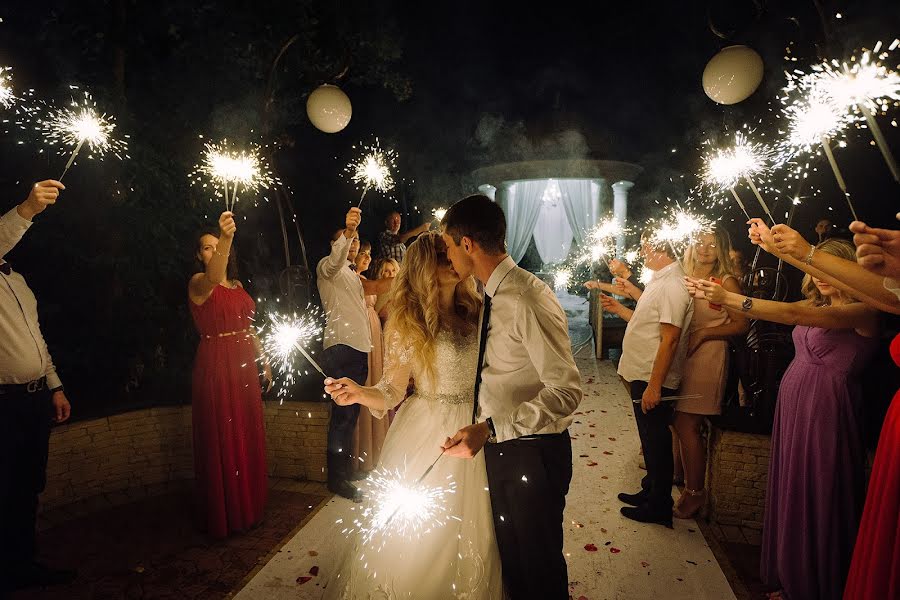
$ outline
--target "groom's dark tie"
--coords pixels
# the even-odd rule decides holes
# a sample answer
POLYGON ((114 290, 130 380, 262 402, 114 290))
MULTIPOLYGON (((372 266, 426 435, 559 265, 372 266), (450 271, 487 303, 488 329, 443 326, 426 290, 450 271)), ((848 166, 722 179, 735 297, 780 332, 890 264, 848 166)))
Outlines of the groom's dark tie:
POLYGON ((483 363, 486 347, 486 343, 491 311, 491 297, 485 292, 483 312, 479 341, 479 350, 475 384, 472 424, 476 423, 478 408, 478 399, 480 384, 482 380, 482 373, 483 363))

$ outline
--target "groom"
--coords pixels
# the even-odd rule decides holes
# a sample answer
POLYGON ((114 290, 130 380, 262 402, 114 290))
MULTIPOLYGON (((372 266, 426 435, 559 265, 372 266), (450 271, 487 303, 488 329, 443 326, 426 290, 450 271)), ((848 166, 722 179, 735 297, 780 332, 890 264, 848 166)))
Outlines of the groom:
POLYGON ((554 293, 538 277, 518 267, 505 250, 506 221, 501 208, 484 195, 471 195, 452 205, 442 220, 442 234, 453 268, 463 280, 472 273, 486 288, 472 424, 463 428, 442 445, 447 455, 471 459, 484 447, 494 522, 506 588, 513 600, 532 598, 567 600, 568 596, 567 566, 563 554, 563 511, 572 473, 571 442, 567 428, 581 400, 580 377, 572 355, 566 317, 554 293))

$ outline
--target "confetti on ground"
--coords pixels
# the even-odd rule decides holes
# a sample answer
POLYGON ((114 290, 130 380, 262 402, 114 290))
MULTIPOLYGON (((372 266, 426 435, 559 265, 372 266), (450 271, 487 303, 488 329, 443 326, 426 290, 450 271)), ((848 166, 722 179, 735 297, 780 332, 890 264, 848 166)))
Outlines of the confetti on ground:
POLYGON ((610 550, 611 553, 616 554, 620 553, 621 551, 620 549, 615 547, 611 547, 610 550))
POLYGON ((586 465, 590 467, 597 466, 599 463, 593 461, 589 461, 586 465))

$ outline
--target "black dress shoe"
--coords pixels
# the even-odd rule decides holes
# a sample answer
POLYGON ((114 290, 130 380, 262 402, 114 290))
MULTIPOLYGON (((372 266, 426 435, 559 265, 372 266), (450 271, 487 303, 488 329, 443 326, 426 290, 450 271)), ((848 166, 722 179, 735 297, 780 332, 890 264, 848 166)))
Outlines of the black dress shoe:
POLYGON ((12 574, 11 581, 11 590, 22 590, 37 587, 45 587, 62 585, 66 585, 74 581, 77 576, 77 572, 73 570, 51 568, 40 563, 34 562, 19 570, 12 574))
POLYGON ((624 493, 619 493, 618 496, 619 501, 632 506, 639 506, 645 502, 650 494, 647 491, 642 489, 640 492, 633 494, 624 493))
POLYGON ((358 503, 362 501, 362 494, 359 489, 346 480, 342 480, 337 482, 329 481, 327 485, 328 490, 338 495, 358 503))
POLYGON ((651 509, 647 504, 643 504, 635 507, 620 507, 621 514, 627 518, 640 522, 647 523, 659 524, 671 529, 673 527, 672 522, 672 514, 671 507, 665 510, 651 509))

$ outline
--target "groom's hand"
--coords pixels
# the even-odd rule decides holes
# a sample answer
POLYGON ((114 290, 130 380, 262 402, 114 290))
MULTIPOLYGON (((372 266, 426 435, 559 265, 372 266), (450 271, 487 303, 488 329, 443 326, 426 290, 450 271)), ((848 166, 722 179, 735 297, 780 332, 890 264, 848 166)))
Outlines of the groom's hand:
POLYGON ((446 455, 461 458, 473 458, 484 447, 490 434, 490 432, 487 422, 476 423, 462 428, 451 438, 447 438, 442 447, 446 455))

